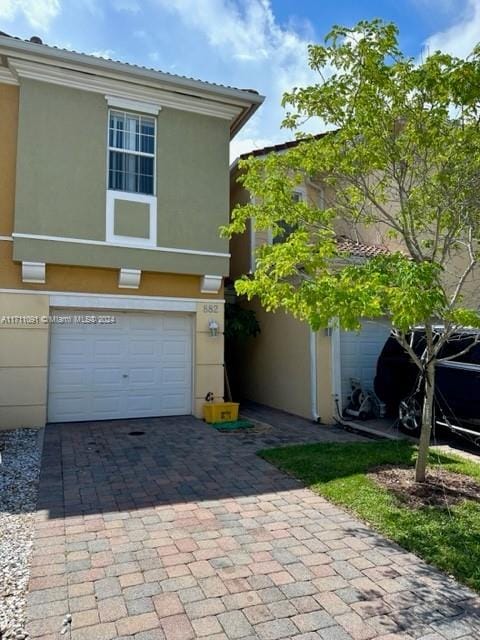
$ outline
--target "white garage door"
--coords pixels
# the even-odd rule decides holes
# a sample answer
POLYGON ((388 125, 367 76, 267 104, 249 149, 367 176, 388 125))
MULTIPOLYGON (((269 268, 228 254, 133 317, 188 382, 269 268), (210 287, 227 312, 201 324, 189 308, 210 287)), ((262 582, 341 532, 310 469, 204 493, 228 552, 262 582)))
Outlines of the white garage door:
POLYGON ((192 330, 191 319, 188 315, 171 313, 141 313, 91 310, 69 310, 55 310, 55 317, 68 318, 68 322, 55 322, 51 327, 48 402, 48 421, 56 422, 191 414, 192 376, 192 330), (97 317, 109 315, 116 320, 111 324, 95 324, 74 321, 74 317, 97 317))
POLYGON ((373 386, 376 369, 377 359, 391 331, 386 323, 366 321, 362 323, 362 330, 358 332, 341 331, 340 340, 341 379, 342 395, 342 408, 347 405, 351 387, 351 379, 355 378, 360 380, 364 389, 373 390, 373 386))

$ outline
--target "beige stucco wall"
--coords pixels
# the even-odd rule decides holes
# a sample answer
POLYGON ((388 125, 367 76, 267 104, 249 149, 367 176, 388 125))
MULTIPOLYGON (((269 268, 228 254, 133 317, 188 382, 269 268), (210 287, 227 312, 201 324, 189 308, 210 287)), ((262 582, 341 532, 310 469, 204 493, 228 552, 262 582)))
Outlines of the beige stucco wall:
POLYGON ((309 336, 309 329, 307 325, 282 312, 268 313, 262 309, 258 302, 252 302, 249 306, 254 309, 261 328, 261 334, 248 340, 238 355, 238 363, 241 368, 240 383, 242 396, 247 399, 289 412, 309 418, 311 418, 309 336))
POLYGON ((19 427, 44 427, 46 416, 46 405, 49 331, 47 323, 28 323, 28 316, 35 318, 48 315, 49 303, 49 296, 0 293, 0 429, 19 427), (20 318, 14 321, 10 320, 14 315, 20 318))
MULTIPOLYGON (((240 394, 245 398, 295 414, 312 419, 310 352, 310 331, 307 325, 282 312, 268 313, 264 311, 258 301, 246 305, 255 310, 261 329, 261 334, 255 338, 249 339, 242 349, 237 351, 237 365, 239 369, 240 394)), ((323 331, 319 331, 315 337, 317 360, 317 411, 323 423, 331 423, 333 419, 333 410, 331 368, 331 338, 323 331)), ((244 234, 234 236, 230 241, 231 263, 230 275, 233 281, 250 270, 251 244, 250 227, 244 234)), ((237 183, 238 171, 234 171, 231 177, 231 209, 237 204, 246 204, 249 200, 249 193, 237 183)), ((328 188, 318 183, 325 192, 321 192, 314 185, 306 183, 301 186, 309 202, 319 203, 323 197, 327 200, 330 196, 328 188)), ((254 237, 255 249, 269 241, 269 232, 264 230, 255 232, 254 237)))
POLYGON ((203 414, 203 406, 206 396, 209 392, 213 393, 215 400, 223 400, 224 394, 224 312, 224 304, 198 303, 195 321, 195 364, 194 387, 194 415, 200 419, 203 414), (209 320, 214 320, 219 324, 218 336, 212 337, 208 326, 209 320))
MULTIPOLYGON (((29 322, 27 317, 38 318, 49 316, 49 295, 11 293, 0 293, 0 429, 8 429, 20 427, 41 427, 45 425, 46 415, 49 339, 49 322, 29 322), (20 319, 10 320, 14 315, 20 319)), ((194 323, 193 414, 201 419, 206 394, 211 391, 217 400, 222 400, 224 392, 224 369, 223 365, 224 351, 224 305, 220 303, 208 303, 198 302, 194 323), (218 336, 212 337, 207 325, 210 319, 215 319, 219 326, 218 336)))
POLYGON ((317 411, 322 422, 326 424, 331 424, 334 420, 334 413, 335 409, 332 391, 332 339, 325 330, 321 330, 316 333, 317 376, 317 411))

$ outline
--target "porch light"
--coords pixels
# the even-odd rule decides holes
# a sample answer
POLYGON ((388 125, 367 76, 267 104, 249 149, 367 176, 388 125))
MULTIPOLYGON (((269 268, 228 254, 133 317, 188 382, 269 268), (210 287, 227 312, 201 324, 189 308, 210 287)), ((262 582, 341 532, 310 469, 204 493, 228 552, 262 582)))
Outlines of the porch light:
POLYGON ((210 334, 211 337, 216 337, 218 334, 219 325, 217 321, 212 319, 211 318, 208 322, 208 327, 210 334))

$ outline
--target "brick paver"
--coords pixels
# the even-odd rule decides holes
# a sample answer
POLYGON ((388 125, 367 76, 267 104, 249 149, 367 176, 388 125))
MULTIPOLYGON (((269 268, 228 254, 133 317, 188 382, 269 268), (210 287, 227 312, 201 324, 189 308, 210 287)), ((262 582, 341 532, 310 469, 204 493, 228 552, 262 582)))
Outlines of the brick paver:
POLYGON ((255 417, 275 425, 258 433, 222 434, 192 418, 179 418, 55 425, 46 429, 28 607, 28 631, 32 639, 127 640, 254 639, 347 640, 467 640, 480 637, 480 600, 469 590, 377 534, 350 515, 306 489, 255 455, 258 449, 295 442, 320 442, 359 439, 337 428, 317 426, 293 416, 255 408, 255 417), (59 635, 67 615, 71 615, 71 628, 59 635), (144 431, 144 435, 130 435, 130 431, 144 431))

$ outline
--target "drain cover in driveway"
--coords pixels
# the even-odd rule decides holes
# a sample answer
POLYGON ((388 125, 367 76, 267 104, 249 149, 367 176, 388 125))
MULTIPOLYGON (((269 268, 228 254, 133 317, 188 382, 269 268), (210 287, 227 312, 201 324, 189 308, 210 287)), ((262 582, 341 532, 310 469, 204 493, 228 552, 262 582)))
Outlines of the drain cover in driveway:
POLYGON ((135 436, 141 436, 145 434, 145 432, 143 431, 132 431, 128 433, 128 435, 135 436))

